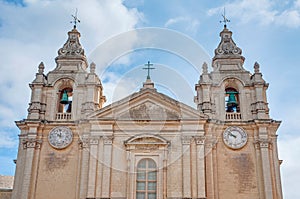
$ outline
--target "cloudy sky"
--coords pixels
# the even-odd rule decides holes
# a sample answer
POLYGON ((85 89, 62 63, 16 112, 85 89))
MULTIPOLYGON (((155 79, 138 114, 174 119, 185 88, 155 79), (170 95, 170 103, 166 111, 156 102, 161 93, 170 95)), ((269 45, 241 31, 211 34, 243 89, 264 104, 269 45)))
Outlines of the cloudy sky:
POLYGON ((271 118, 283 121, 278 133, 280 159, 284 160, 282 166, 282 181, 285 198, 289 199, 300 198, 300 193, 295 191, 300 185, 299 159, 300 155, 300 85, 299 81, 300 75, 299 53, 300 39, 300 0, 230 0, 226 1, 216 0, 123 0, 67 0, 63 1, 55 0, 0 0, 0 90, 1 94, 0 103, 0 175, 13 175, 15 170, 13 162, 17 155, 18 135, 19 131, 15 126, 14 121, 26 118, 30 92, 28 85, 34 78, 38 66, 41 61, 45 62, 46 72, 54 69, 57 51, 66 41, 68 31, 72 29, 71 16, 78 7, 78 16, 82 22, 78 25, 78 29, 81 33, 81 41, 89 61, 94 61, 97 65, 97 71, 102 80, 104 87, 104 93, 110 103, 139 89, 147 74, 141 68, 150 59, 156 68, 151 75, 159 90, 193 107, 194 85, 199 79, 201 65, 204 60, 209 63, 220 40, 219 33, 223 27, 220 21, 223 10, 226 6, 226 15, 232 21, 227 25, 232 32, 234 40, 242 50, 246 59, 244 67, 252 73, 255 60, 259 62, 265 79, 269 83, 268 96, 271 118), (152 38, 154 34, 167 36, 167 39, 152 38), (176 79, 183 83, 179 88, 177 83, 172 79, 176 79), (183 50, 181 46, 189 46, 188 50, 183 50), (153 32, 148 38, 146 33, 153 32), (197 52, 197 56, 193 57, 194 53, 189 52, 197 52))

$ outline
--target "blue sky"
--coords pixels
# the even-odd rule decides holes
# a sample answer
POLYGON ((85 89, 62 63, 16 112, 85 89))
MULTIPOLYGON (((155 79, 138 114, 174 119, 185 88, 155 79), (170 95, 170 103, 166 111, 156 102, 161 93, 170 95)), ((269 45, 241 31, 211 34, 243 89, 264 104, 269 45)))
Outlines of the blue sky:
POLYGON ((173 43, 170 37, 170 51, 160 47, 151 49, 141 45, 139 49, 133 49, 136 36, 136 28, 154 27, 157 32, 161 27, 174 37, 179 34, 202 48, 201 57, 209 63, 214 54, 214 50, 220 41, 219 33, 224 26, 219 23, 224 6, 228 17, 231 21, 228 26, 233 33, 234 42, 243 50, 243 55, 246 59, 244 66, 249 71, 253 71, 254 62, 258 61, 265 80, 270 83, 268 91, 268 98, 271 117, 283 121, 278 131, 278 142, 280 158, 284 160, 282 167, 282 180, 285 198, 291 199, 300 197, 300 193, 294 192, 300 185, 299 163, 300 147, 300 87, 299 78, 300 69, 299 65, 300 27, 300 0, 230 0, 226 1, 196 0, 124 0, 90 0, 86 1, 74 0, 61 1, 57 0, 20 0, 10 1, 0 0, 0 52, 1 56, 0 73, 0 90, 2 94, 0 101, 0 175, 13 175, 14 171, 13 161, 16 157, 18 144, 18 130, 15 126, 14 121, 26 118, 28 105, 30 98, 30 90, 28 85, 34 78, 39 62, 44 61, 47 71, 54 69, 57 50, 66 42, 67 32, 72 28, 70 15, 78 8, 78 17, 82 20, 77 29, 82 33, 81 42, 90 61, 95 61, 97 65, 97 71, 103 82, 105 94, 111 102, 139 89, 146 76, 146 72, 140 69, 149 59, 154 63, 157 69, 152 72, 152 78, 157 84, 158 90, 182 101, 193 107, 194 85, 199 79, 199 67, 193 65, 175 53, 173 43), (113 60, 110 65, 100 62, 105 60, 105 52, 98 59, 92 56, 104 44, 129 31, 133 31, 130 38, 116 45, 109 45, 114 53, 118 48, 131 49, 113 60), (170 73, 183 79, 186 93, 175 89, 176 85, 172 84, 172 78, 165 75, 170 73))

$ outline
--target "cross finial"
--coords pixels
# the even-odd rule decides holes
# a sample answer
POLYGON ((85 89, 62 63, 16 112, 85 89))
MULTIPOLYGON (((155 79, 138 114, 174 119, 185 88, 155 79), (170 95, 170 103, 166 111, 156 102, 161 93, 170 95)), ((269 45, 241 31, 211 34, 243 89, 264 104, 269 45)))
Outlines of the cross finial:
POLYGON ((76 10, 75 15, 70 15, 73 17, 73 21, 69 22, 72 23, 74 24, 74 30, 76 27, 77 22, 80 23, 80 21, 77 16, 78 9, 76 7, 76 10))
POLYGON ((148 67, 142 69, 148 70, 147 77, 147 79, 150 79, 150 70, 152 69, 156 69, 153 67, 149 67, 154 65, 150 63, 150 62, 149 60, 147 64, 144 65, 148 67))
POLYGON ((224 13, 222 14, 223 20, 219 22, 221 23, 224 23, 224 28, 226 28, 227 21, 228 22, 230 22, 230 20, 226 17, 225 8, 224 6, 224 13))

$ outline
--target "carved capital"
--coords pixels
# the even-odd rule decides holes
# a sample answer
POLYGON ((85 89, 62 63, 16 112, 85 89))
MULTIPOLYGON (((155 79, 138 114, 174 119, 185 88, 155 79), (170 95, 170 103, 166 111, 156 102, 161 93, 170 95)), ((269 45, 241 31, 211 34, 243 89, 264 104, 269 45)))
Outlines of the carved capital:
POLYGON ((206 139, 205 144, 205 146, 208 150, 213 149, 215 150, 217 146, 218 139, 215 137, 211 137, 213 138, 206 139))
POLYGON ((89 144, 92 145, 98 145, 99 141, 99 137, 91 137, 89 141, 89 144))
POLYGON ((81 138, 78 140, 79 148, 80 149, 88 148, 90 143, 89 138, 81 138))
POLYGON ((113 140, 113 136, 105 136, 103 137, 104 141, 104 144, 107 145, 112 144, 113 140))
POLYGON ((182 141, 182 144, 185 145, 189 145, 191 142, 192 137, 190 136, 183 136, 181 137, 182 141))
POLYGON ((265 139, 256 139, 254 143, 256 148, 258 149, 263 148, 267 148, 271 147, 271 143, 270 139, 263 138, 265 139))
POLYGON ((31 138, 25 138, 22 140, 23 148, 24 149, 31 148, 40 149, 42 142, 42 140, 41 139, 31 138))
POLYGON ((205 143, 205 136, 196 136, 195 138, 194 136, 195 142, 198 146, 199 145, 204 145, 205 143))

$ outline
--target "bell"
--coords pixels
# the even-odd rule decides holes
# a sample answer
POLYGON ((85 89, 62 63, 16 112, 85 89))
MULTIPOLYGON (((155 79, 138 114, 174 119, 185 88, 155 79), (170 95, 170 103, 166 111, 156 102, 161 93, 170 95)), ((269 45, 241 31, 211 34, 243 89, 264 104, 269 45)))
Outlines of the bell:
POLYGON ((62 95, 62 97, 60 101, 61 104, 68 104, 69 103, 67 91, 65 89, 62 95))
POLYGON ((237 107, 238 104, 235 97, 235 94, 239 93, 234 91, 233 91, 229 91, 225 93, 228 94, 229 94, 228 100, 226 106, 227 104, 227 110, 228 112, 233 111, 233 109, 237 107))

